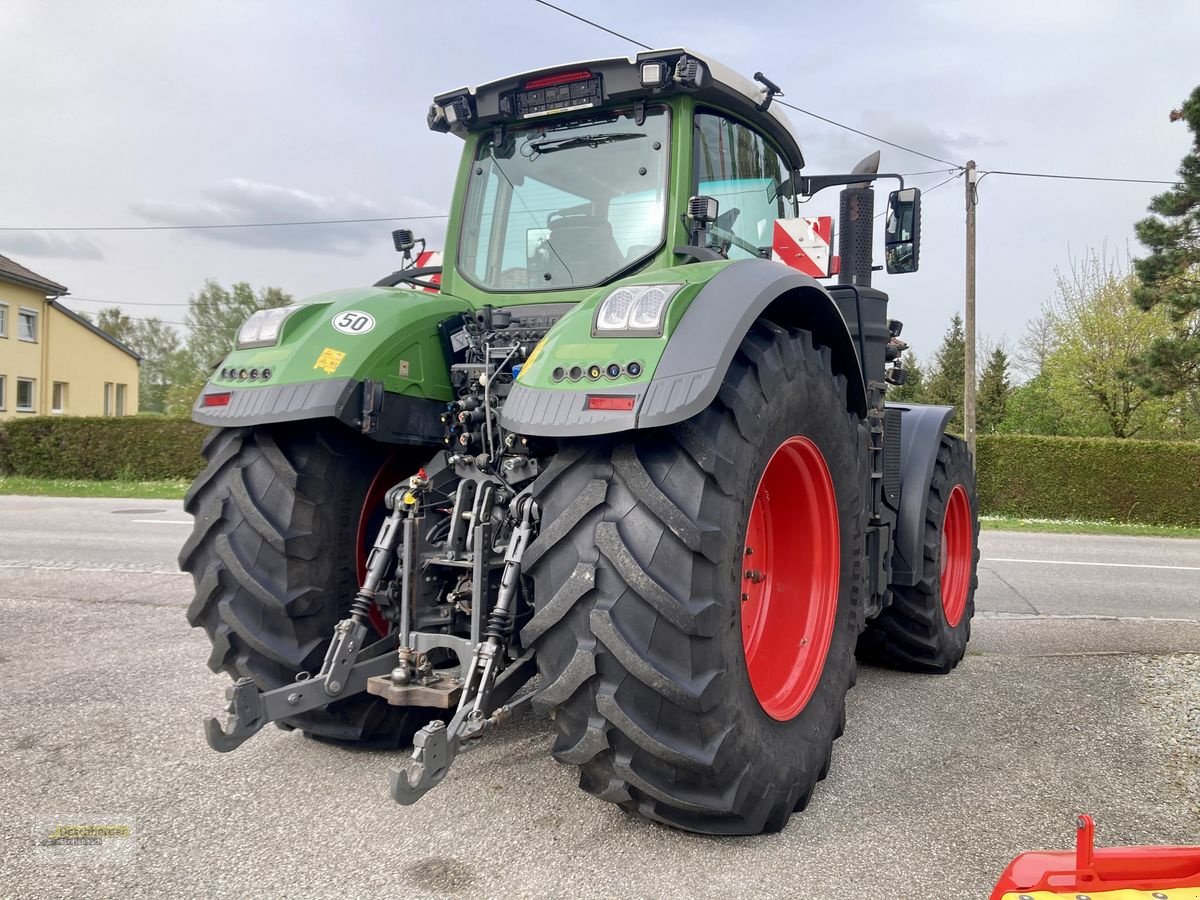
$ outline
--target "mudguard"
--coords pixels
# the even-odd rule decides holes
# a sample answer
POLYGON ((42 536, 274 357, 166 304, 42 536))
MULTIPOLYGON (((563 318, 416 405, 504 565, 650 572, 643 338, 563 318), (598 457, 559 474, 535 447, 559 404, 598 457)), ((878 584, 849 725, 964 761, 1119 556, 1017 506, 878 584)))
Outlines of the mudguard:
POLYGON ((893 554, 891 584, 913 586, 919 578, 922 559, 926 502, 940 442, 954 407, 907 404, 887 404, 888 409, 898 409, 901 413, 900 468, 901 487, 893 554))
POLYGON ((440 446, 444 432, 438 417, 452 397, 448 365, 439 326, 456 315, 472 312, 466 302, 443 295, 388 287, 370 287, 329 292, 305 300, 285 321, 275 344, 234 350, 218 365, 193 407, 193 420, 220 428, 332 417, 381 441, 440 446), (344 321, 355 323, 357 329, 338 325, 344 321))
POLYGON ((600 434, 665 426, 689 419, 713 401, 738 347, 754 321, 765 314, 779 324, 809 329, 817 342, 831 348, 834 372, 847 378, 847 406, 864 417, 867 409, 865 386, 855 346, 846 323, 832 297, 818 281, 779 263, 763 260, 742 260, 726 264, 699 289, 669 338, 649 381, 601 391, 606 398, 632 398, 631 409, 587 409, 587 394, 598 386, 581 383, 560 389, 515 384, 501 413, 501 423, 509 430, 532 436, 563 437, 600 434))

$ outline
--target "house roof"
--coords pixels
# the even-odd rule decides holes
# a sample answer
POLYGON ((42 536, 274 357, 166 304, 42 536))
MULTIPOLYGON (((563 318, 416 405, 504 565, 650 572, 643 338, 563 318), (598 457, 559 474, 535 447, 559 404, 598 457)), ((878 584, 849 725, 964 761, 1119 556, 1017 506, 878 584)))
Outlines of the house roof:
POLYGON ((48 294, 62 295, 68 293, 67 287, 44 277, 0 254, 0 279, 23 286, 35 288, 43 291, 48 294))
POLYGON ((123 343, 72 311, 56 300, 47 300, 48 305, 84 327, 106 341, 132 357, 140 363, 142 358, 139 354, 123 343))

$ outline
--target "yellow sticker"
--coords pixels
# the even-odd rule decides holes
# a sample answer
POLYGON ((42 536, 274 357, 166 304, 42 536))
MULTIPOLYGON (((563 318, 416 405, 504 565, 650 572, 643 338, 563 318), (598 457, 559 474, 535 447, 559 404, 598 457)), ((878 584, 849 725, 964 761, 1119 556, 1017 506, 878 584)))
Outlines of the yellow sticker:
POLYGON ((321 369, 327 374, 333 374, 337 369, 346 356, 345 352, 339 351, 328 347, 323 349, 316 362, 313 367, 315 369, 321 369))
POLYGON ((528 380, 526 376, 538 356, 544 347, 546 339, 544 338, 538 342, 525 360, 521 368, 521 371, 518 376, 518 381, 524 382, 528 380))

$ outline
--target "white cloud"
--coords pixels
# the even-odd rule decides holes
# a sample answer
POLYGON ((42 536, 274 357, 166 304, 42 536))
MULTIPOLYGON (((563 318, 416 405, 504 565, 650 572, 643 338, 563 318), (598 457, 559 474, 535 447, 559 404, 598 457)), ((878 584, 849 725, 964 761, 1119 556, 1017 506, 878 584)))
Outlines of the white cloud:
POLYGON ((208 228, 185 232, 190 235, 244 246, 327 253, 359 253, 378 239, 380 230, 389 224, 378 222, 341 223, 336 220, 435 215, 441 212, 430 204, 410 197, 402 197, 395 208, 385 208, 375 202, 352 194, 329 196, 243 178, 228 178, 201 190, 201 200, 186 202, 147 199, 130 205, 133 212, 155 223, 167 225, 237 225, 249 223, 319 222, 326 224, 233 228, 208 228))
POLYGON ((102 259, 104 255, 100 247, 89 237, 78 235, 66 235, 44 231, 16 231, 0 233, 0 253, 11 256, 22 256, 98 260, 102 259))

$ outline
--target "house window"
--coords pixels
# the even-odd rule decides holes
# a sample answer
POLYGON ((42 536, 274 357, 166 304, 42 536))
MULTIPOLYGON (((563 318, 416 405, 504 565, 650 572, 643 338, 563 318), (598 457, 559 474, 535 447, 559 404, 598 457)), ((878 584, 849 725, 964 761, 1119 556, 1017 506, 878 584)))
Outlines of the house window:
POLYGON ((37 325, 38 313, 34 310, 23 308, 19 309, 19 338, 24 341, 37 342, 37 325))
POLYGON ((116 384, 116 409, 115 414, 118 416, 125 416, 126 394, 127 384, 121 384, 116 384))
POLYGON ((61 413, 65 412, 67 403, 67 383, 59 382, 54 382, 52 390, 52 413, 61 413))
POLYGON ((33 379, 21 378, 17 378, 16 409, 19 412, 34 412, 35 381, 33 379))
POLYGON ((0 302, 0 337, 8 338, 8 305, 0 302))
POLYGON ((0 411, 7 410, 6 401, 7 396, 6 391, 7 386, 6 377, 0 374, 0 411))
POLYGON ((113 391, 114 387, 113 383, 105 383, 103 395, 103 416, 111 416, 113 413, 113 391))

